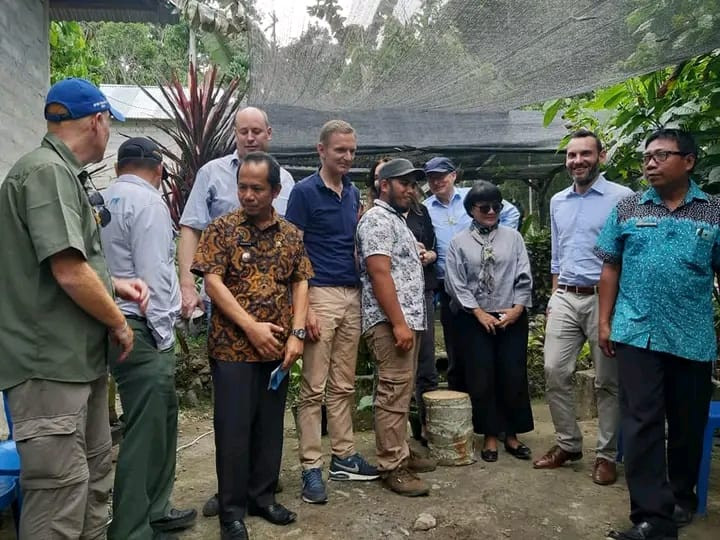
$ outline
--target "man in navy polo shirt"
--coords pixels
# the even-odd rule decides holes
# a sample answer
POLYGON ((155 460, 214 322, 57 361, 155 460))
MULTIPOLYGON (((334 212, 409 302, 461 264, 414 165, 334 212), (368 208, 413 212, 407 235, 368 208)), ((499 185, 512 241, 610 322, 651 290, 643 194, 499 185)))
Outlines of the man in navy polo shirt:
POLYGON ((357 351, 361 330, 361 314, 359 280, 356 266, 354 237, 360 209, 360 193, 347 176, 353 161, 357 145, 355 132, 351 125, 341 120, 331 120, 323 126, 317 148, 322 165, 319 171, 297 183, 290 195, 285 219, 296 225, 303 233, 306 250, 314 268, 315 277, 310 279, 309 306, 306 324, 308 342, 304 349, 297 424, 299 433, 303 483, 302 498, 309 503, 326 503, 327 495, 322 476, 321 407, 325 398, 332 453, 330 477, 337 480, 375 480, 379 473, 355 451, 352 421, 357 351))
POLYGON ((712 391, 711 377, 713 361, 717 356, 712 300, 715 274, 720 272, 720 200, 706 194, 690 179, 698 154, 694 140, 687 132, 662 128, 648 138, 643 156, 645 176, 651 187, 646 191, 620 201, 608 218, 595 249, 604 262, 599 287, 599 344, 606 356, 616 356, 619 374, 621 422, 625 454, 625 475, 630 495, 632 528, 624 531, 612 531, 608 537, 620 540, 667 540, 677 538, 677 528, 690 522, 697 505, 696 484, 702 452, 702 442, 712 391))

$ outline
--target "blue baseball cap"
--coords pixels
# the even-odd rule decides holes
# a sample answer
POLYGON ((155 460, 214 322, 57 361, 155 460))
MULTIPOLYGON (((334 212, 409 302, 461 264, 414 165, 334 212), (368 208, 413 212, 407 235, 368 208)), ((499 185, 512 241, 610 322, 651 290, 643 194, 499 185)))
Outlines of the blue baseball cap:
POLYGON ((125 121, 124 115, 111 106, 105 95, 93 84, 85 79, 77 78, 68 78, 54 84, 50 89, 47 95, 44 114, 47 121, 58 122, 65 120, 81 118, 104 111, 109 111, 113 118, 121 122, 125 121), (58 104, 63 106, 68 110, 68 114, 49 114, 47 109, 50 104, 58 104))
POLYGON ((424 172, 427 174, 438 172, 447 173, 451 172, 456 171, 457 168, 449 158, 445 157, 438 156, 431 159, 424 165, 424 172))

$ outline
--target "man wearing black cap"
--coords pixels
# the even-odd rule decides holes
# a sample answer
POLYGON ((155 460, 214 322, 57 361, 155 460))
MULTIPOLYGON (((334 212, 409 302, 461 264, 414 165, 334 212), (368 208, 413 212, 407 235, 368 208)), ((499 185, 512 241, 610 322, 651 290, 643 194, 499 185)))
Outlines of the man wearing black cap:
POLYGON ((425 330, 425 313, 423 268, 415 238, 406 223, 403 215, 410 207, 417 181, 426 177, 422 170, 414 168, 411 162, 405 159, 393 159, 381 168, 376 205, 365 213, 358 224, 356 238, 362 288, 362 331, 377 363, 378 379, 375 402, 375 429, 378 465, 385 487, 404 496, 428 495, 429 486, 415 474, 424 465, 411 458, 406 438, 409 406, 413 390, 419 350, 419 333, 425 330))
POLYGON ((100 230, 103 201, 98 193, 88 194, 88 174, 82 167, 102 160, 109 134, 111 115, 122 122, 123 116, 112 107, 98 88, 84 79, 66 79, 55 84, 48 92, 44 111, 48 130, 40 146, 17 161, 0 187, 0 247, 5 257, 0 287, 0 342, 5 358, 0 364, 0 389, 6 394, 15 429, 14 436, 22 463, 20 479, 23 494, 20 539, 57 538, 104 538, 108 522, 107 502, 111 485, 111 444, 107 400, 107 337, 118 343, 121 359, 133 349, 133 332, 111 295, 139 304, 141 313, 147 306, 147 286, 139 279, 110 278, 101 247, 100 230))
POLYGON ((177 429, 177 400, 175 392, 174 325, 180 312, 181 300, 174 262, 175 246, 171 217, 159 190, 162 179, 166 176, 160 148, 148 138, 139 137, 126 140, 118 149, 116 169, 118 179, 103 193, 112 219, 102 230, 102 239, 109 270, 116 276, 142 279, 148 284, 150 300, 147 310, 143 314, 134 303, 121 300, 117 303, 134 331, 135 345, 131 354, 123 361, 118 361, 121 353, 117 347, 111 347, 109 360, 113 376, 117 382, 124 415, 125 428, 117 463, 113 495, 113 520, 107 535, 112 539, 172 537, 165 532, 190 526, 196 518, 195 510, 176 510, 169 505, 175 474, 177 429))

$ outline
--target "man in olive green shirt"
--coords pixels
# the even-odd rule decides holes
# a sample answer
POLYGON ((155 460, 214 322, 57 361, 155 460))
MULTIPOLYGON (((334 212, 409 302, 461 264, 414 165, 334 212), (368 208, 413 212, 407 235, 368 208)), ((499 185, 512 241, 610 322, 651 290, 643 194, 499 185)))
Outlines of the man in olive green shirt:
POLYGON ((0 345, 4 353, 0 362, 0 390, 6 393, 15 428, 14 435, 21 461, 21 483, 23 502, 20 529, 20 540, 44 538, 104 538, 108 520, 107 504, 111 480, 111 445, 107 401, 107 336, 118 343, 126 357, 133 345, 133 333, 113 299, 112 294, 147 306, 147 286, 140 280, 111 279, 101 249, 99 227, 103 203, 97 192, 91 198, 86 191, 88 176, 82 167, 102 160, 109 136, 110 116, 123 120, 94 85, 82 79, 67 79, 55 84, 48 93, 45 109, 48 129, 40 147, 19 159, 0 187, 0 247, 5 261, 0 280, 0 345))

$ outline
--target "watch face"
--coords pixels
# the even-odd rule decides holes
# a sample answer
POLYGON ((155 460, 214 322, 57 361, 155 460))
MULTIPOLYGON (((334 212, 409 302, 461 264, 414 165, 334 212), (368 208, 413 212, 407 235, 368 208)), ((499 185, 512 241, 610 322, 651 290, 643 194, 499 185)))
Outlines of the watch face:
POLYGON ((292 331, 292 335, 293 335, 299 339, 303 341, 306 337, 306 330, 304 329, 295 329, 292 331))

